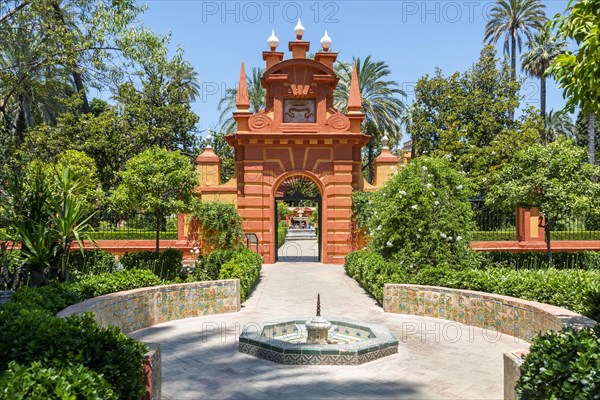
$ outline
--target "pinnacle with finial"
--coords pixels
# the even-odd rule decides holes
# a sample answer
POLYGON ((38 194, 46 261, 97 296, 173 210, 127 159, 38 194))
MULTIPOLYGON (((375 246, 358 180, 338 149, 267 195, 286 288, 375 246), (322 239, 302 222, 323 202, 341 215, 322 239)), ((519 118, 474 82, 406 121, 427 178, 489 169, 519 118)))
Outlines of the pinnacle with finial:
POLYGON ((321 310, 320 297, 320 293, 318 293, 317 298, 317 305, 316 316, 319 317, 321 316, 321 310))

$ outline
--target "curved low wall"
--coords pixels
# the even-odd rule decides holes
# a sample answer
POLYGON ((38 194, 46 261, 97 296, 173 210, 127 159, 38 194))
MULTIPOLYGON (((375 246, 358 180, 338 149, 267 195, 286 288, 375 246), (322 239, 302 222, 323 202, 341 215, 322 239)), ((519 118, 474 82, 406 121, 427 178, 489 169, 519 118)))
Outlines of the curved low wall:
POLYGON ((548 330, 561 330, 565 325, 582 326, 595 326, 595 321, 581 315, 559 307, 512 297, 474 291, 428 286, 400 284, 385 284, 383 307, 386 312, 432 317, 450 320, 473 326, 492 330, 519 338, 529 342, 539 333, 548 330))
POLYGON ((118 326, 125 334, 141 329, 169 321, 205 315, 226 313, 239 311, 241 306, 239 279, 199 282, 151 287, 119 292, 93 298, 66 308, 57 315, 61 317, 88 312, 94 312, 96 321, 103 327, 112 326, 118 326))

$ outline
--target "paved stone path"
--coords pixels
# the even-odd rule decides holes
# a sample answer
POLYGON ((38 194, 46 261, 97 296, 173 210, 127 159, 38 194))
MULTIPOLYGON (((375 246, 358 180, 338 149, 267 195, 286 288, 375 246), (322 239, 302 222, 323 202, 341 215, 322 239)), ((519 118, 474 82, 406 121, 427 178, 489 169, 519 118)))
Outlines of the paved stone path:
POLYGON ((443 320, 385 313, 354 280, 346 276, 342 266, 307 263, 280 263, 264 266, 259 284, 240 312, 170 322, 135 332, 131 336, 144 341, 161 343, 163 354, 163 400, 205 399, 311 399, 315 398, 400 399, 501 399, 503 374, 502 353, 510 350, 528 348, 527 344, 509 336, 497 337, 495 333, 443 320), (317 291, 321 293, 323 315, 344 317, 388 326, 400 340, 399 353, 359 366, 284 366, 239 353, 237 338, 244 324, 288 317, 310 317, 314 314, 317 291))
POLYGON ((318 262, 318 254, 319 244, 317 240, 286 240, 284 244, 278 249, 278 262, 318 262))

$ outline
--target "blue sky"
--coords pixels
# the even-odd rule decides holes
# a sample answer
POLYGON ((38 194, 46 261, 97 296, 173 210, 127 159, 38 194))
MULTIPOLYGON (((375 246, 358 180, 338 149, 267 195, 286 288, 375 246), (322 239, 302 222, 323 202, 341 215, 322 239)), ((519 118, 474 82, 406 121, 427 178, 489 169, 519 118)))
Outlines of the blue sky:
MULTIPOLYGON (((467 69, 477 60, 483 45, 483 35, 492 1, 401 1, 397 0, 379 1, 354 0, 330 1, 252 1, 149 0, 142 2, 149 7, 141 19, 146 26, 161 34, 171 33, 173 47, 180 45, 199 75, 203 92, 192 108, 200 117, 199 129, 215 128, 218 120, 217 105, 226 88, 237 85, 241 60, 245 61, 247 72, 254 66, 263 66, 262 51, 268 50, 266 41, 273 28, 280 40, 279 51, 284 51, 288 59, 287 43, 294 38, 293 31, 298 15, 306 29, 304 39, 311 42, 311 52, 319 49, 319 41, 326 29, 333 41, 332 51, 339 51, 339 59, 348 60, 354 56, 365 57, 370 54, 374 60, 384 60, 390 67, 393 79, 408 93, 408 103, 415 82, 425 74, 432 74, 437 66, 446 74, 467 69)), ((539 84, 537 80, 528 79, 523 87, 524 102, 539 106, 539 84)), ((561 92, 552 81, 548 84, 548 110, 561 108, 565 105, 561 92)), ((568 0, 544 1, 549 18, 565 10, 568 0)), ((503 49, 498 45, 500 56, 503 49)))

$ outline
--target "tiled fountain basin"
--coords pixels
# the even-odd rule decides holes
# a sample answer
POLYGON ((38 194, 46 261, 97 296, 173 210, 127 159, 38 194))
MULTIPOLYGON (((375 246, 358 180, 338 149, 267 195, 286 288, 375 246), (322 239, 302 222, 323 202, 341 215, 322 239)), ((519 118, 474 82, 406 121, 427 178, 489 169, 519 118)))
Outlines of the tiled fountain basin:
POLYGON ((384 326, 338 318, 325 318, 333 325, 328 334, 330 341, 338 343, 332 344, 320 345, 301 343, 306 338, 305 323, 309 318, 276 321, 259 325, 253 329, 246 329, 239 337, 239 351, 260 358, 278 363, 290 365, 357 365, 372 361, 398 352, 398 339, 384 326))

